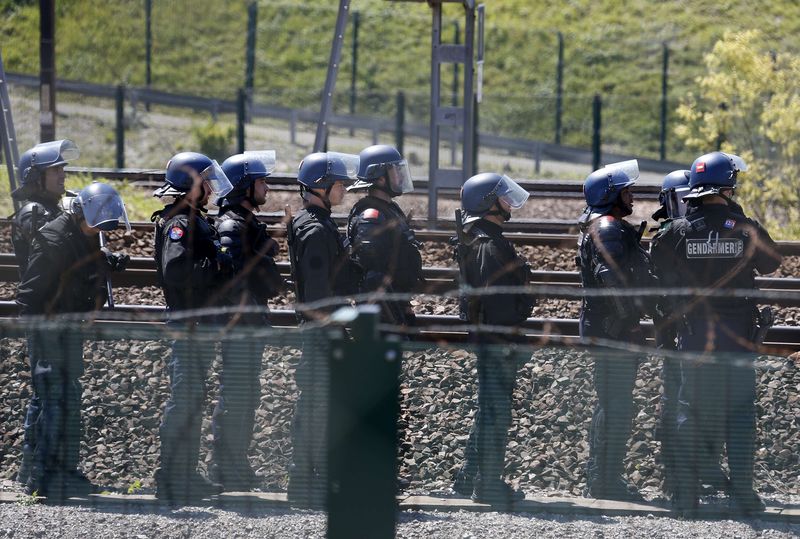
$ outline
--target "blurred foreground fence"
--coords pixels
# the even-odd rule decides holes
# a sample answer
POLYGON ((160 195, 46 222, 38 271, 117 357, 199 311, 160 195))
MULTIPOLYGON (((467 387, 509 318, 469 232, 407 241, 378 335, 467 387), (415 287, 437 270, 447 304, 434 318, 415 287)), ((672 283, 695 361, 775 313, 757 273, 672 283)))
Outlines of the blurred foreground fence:
MULTIPOLYGON (((797 446, 800 441, 800 373, 791 359, 763 356, 753 364, 754 357, 705 354, 700 357, 620 347, 560 344, 557 339, 539 347, 522 344, 447 344, 445 336, 432 343, 378 335, 352 318, 297 329, 148 323, 148 316, 119 313, 115 324, 64 318, 33 321, 2 319, 0 331, 0 421, 5 426, 0 453, 0 478, 13 479, 19 467, 24 413, 31 394, 30 373, 24 336, 34 330, 52 337, 68 335, 83 342, 81 411, 82 429, 69 435, 81 437, 81 466, 90 479, 109 491, 132 494, 152 493, 160 448, 158 431, 164 404, 169 398, 171 344, 177 340, 189 343, 191 362, 211 353, 214 358, 206 377, 209 390, 202 407, 201 470, 213 464, 211 419, 220 380, 244 391, 252 382, 230 376, 236 356, 221 362, 214 349, 236 342, 247 346, 229 349, 262 348, 253 439, 248 452, 250 463, 263 477, 263 491, 285 492, 292 456, 292 418, 298 395, 298 364, 313 358, 301 384, 314 404, 315 425, 329 425, 330 482, 319 476, 302 488, 327 491, 328 508, 346 514, 356 506, 361 514, 394 519, 394 497, 398 476, 407 490, 439 496, 446 493, 464 460, 466 442, 476 407, 476 357, 508 362, 517 367, 504 473, 530 496, 553 494, 580 496, 586 486, 585 472, 594 397, 593 374, 598 365, 639 364, 635 382, 610 377, 608 390, 630 396, 633 427, 624 461, 626 476, 652 500, 663 499, 660 442, 656 433, 664 363, 710 365, 724 374, 732 369, 755 370, 757 385, 756 405, 755 486, 759 493, 787 497, 800 495, 797 446)), ((721 443, 712 457, 727 470, 721 443)), ((732 391, 726 400, 732 407, 737 396, 732 391)), ((726 395, 729 390, 722 381, 717 390, 726 395)), ((608 439, 627 434, 605 432, 608 439)), ((719 433, 732 426, 718 423, 719 433)))

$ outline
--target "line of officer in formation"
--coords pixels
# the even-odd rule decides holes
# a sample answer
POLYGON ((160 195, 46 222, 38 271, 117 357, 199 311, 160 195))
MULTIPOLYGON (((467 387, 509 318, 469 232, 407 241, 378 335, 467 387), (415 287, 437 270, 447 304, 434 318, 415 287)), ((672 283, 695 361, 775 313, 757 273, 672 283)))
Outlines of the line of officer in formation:
MULTIPOLYGON (((639 176, 635 161, 607 166, 590 174, 583 186, 587 207, 581 219, 578 262, 585 289, 634 289, 654 286, 710 290, 709 295, 667 296, 652 299, 619 292, 608 295, 586 295, 583 301, 580 324, 582 337, 642 345, 643 341, 638 322, 644 314, 652 314, 656 327, 656 344, 663 349, 694 353, 693 359, 665 358, 662 374, 664 383, 658 432, 665 469, 665 487, 677 511, 694 515, 703 488, 727 490, 732 510, 742 515, 760 512, 765 506, 753 489, 753 466, 755 435, 755 375, 752 352, 761 341, 769 323, 759 316, 755 299, 732 292, 755 289, 754 275, 771 273, 779 267, 782 258, 769 234, 756 222, 746 217, 742 208, 733 200, 738 174, 748 168, 740 157, 715 151, 697 158, 688 171, 675 171, 665 178, 660 198, 662 206, 653 217, 664 220, 653 240, 648 254, 641 245, 641 233, 622 218, 632 213, 633 199, 631 188, 639 176), (719 468, 723 444, 728 458, 730 479, 719 468)), ((594 381, 598 399, 592 420, 587 478, 589 496, 634 501, 642 498, 623 478, 623 462, 632 419, 632 394, 639 361, 636 354, 611 348, 595 357, 594 381)))
MULTIPOLYGON (((623 220, 633 211, 632 187, 639 175, 636 160, 607 166, 587 176, 577 262, 586 290, 669 287, 754 288, 753 272, 770 273, 782 260, 768 234, 732 200, 737 174, 747 168, 737 156, 716 152, 699 157, 688 171, 676 171, 665 178, 655 219, 664 219, 648 254, 641 245, 642 232, 623 220)), ((201 154, 186 152, 175 155, 167 165, 165 185, 153 194, 173 200, 154 215, 157 271, 169 310, 169 324, 189 324, 196 336, 206 335, 211 324, 268 325, 265 301, 285 291, 275 261, 279 248, 253 213, 266 201, 268 177, 275 165, 275 152, 248 152, 230 157, 221 165, 201 154), (216 223, 204 215, 212 192, 220 209, 216 223)), ((414 189, 407 163, 395 148, 378 145, 353 155, 330 152, 310 154, 300 165, 298 177, 304 209, 288 225, 288 246, 300 323, 323 319, 349 295, 380 292, 410 294, 422 280, 421 255, 407 216, 392 199, 414 189), (344 238, 331 217, 331 207, 342 203, 345 191, 368 191, 351 209, 344 238)), ((13 196, 29 202, 15 215, 13 237, 22 277, 18 297, 24 315, 92 311, 106 302, 102 283, 108 271, 124 269, 127 258, 84 239, 127 222, 122 201, 113 188, 96 182, 74 197, 66 213, 56 204, 63 193, 63 167, 78 151, 69 140, 34 147, 21 158, 21 186, 13 196), (95 271, 69 272, 74 266, 98 259, 95 271)), ((694 511, 702 484, 727 489, 736 508, 748 514, 764 507, 752 488, 755 383, 752 367, 664 360, 659 431, 668 492, 681 511, 694 511), (718 465, 724 443, 732 472, 730 482, 718 465), (729 383, 719 388, 720 375, 729 383)), ((162 464, 156 474, 157 497, 181 504, 227 490, 248 491, 261 483, 246 458, 261 390, 257 383, 263 347, 243 340, 221 340, 222 362, 220 397, 212 418, 213 450, 210 478, 196 470, 207 371, 215 355, 214 342, 187 338, 174 341, 169 367, 171 391, 160 430, 162 464)), ((26 417, 25 450, 19 478, 41 494, 83 494, 92 488, 77 467, 77 436, 66 435, 80 430, 78 377, 82 371, 80 341, 74 336, 52 348, 40 332, 31 331, 29 342, 34 391, 26 417)), ((647 313, 655 317, 658 347, 686 351, 751 351, 739 336, 755 334, 753 300, 694 298, 688 303, 661 296, 653 301, 622 293, 585 296, 581 312, 581 337, 644 345, 639 320, 647 313)), ((523 359, 513 345, 522 339, 507 332, 475 329, 469 333, 478 353, 478 409, 453 491, 505 509, 524 496, 502 479, 517 367, 523 359)), ((503 225, 528 199, 528 193, 506 175, 486 173, 471 177, 463 186, 454 248, 462 285, 473 290, 492 287, 524 287, 529 283, 530 266, 503 235, 503 225)), ((618 352, 596 356, 593 376, 598 399, 591 425, 587 496, 634 501, 642 498, 623 478, 623 460, 632 420, 632 392, 640 358, 634 353, 618 352)), ((296 374, 300 391, 292 431, 294 452, 289 477, 289 498, 296 504, 315 507, 323 503, 325 425, 322 420, 327 374, 311 331, 296 374)), ((533 294, 502 292, 461 297, 461 319, 477 326, 514 327, 524 323, 536 303, 533 294)), ((397 326, 414 326, 409 300, 379 300, 382 320, 397 326)))
MULTIPOLYGON (((20 272, 17 300, 22 316, 40 316, 71 315, 77 321, 111 300, 108 273, 125 269, 129 259, 126 255, 112 252, 104 246, 103 233, 129 224, 122 199, 112 187, 96 181, 65 200, 64 206, 58 203, 64 193, 64 166, 79 154, 76 145, 67 139, 38 145, 22 154, 19 165, 20 185, 11 196, 22 204, 12 219, 12 239, 20 272)), ((27 332, 28 352, 33 392, 25 416, 23 457, 18 476, 28 491, 57 500, 73 495, 88 495, 94 487, 78 467, 81 429, 80 402, 82 391, 79 379, 83 372, 83 338, 76 332, 51 330, 45 323, 35 322, 27 332)))

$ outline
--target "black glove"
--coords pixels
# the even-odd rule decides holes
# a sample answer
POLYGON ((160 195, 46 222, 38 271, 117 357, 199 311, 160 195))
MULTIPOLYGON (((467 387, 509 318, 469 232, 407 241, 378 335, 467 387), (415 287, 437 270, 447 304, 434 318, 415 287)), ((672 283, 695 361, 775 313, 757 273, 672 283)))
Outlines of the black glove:
POLYGON ((225 277, 230 277, 235 273, 234 262, 232 257, 225 247, 218 249, 216 256, 216 260, 218 272, 225 277))
POLYGON ((130 256, 124 253, 115 253, 111 251, 106 247, 101 248, 104 265, 108 271, 116 272, 120 272, 125 270, 130 260, 130 256))

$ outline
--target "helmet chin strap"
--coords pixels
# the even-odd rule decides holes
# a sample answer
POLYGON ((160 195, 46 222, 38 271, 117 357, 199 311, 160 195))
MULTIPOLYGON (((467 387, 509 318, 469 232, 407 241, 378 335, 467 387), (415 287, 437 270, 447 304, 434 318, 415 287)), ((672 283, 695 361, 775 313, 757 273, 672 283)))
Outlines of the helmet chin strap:
POLYGON ((301 185, 301 195, 305 199, 304 195, 309 194, 318 198, 323 204, 325 208, 329 211, 331 211, 332 207, 329 196, 331 191, 333 187, 333 183, 325 189, 325 197, 322 196, 310 189, 305 186, 301 185))
POLYGON ((505 222, 511 221, 511 213, 503 208, 500 204, 496 202, 493 208, 497 208, 490 211, 485 215, 498 215, 502 217, 505 222))

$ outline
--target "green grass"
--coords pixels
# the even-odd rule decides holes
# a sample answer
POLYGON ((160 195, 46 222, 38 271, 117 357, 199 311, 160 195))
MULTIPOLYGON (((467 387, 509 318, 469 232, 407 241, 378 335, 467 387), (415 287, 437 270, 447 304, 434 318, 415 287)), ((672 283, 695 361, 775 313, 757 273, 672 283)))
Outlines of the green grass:
MULTIPOLYGON (((554 136, 556 32, 563 32, 565 44, 563 143, 587 147, 591 139, 591 99, 596 92, 604 95, 603 140, 606 149, 653 157, 658 154, 662 45, 666 41, 671 49, 670 110, 702 74, 702 59, 725 30, 768 28, 776 50, 797 51, 800 20, 794 0, 781 0, 760 4, 756 10, 745 0, 713 1, 555 1, 505 0, 487 3, 485 98, 481 111, 482 128, 505 135, 552 140, 554 136)), ((153 2, 153 85, 163 89, 232 98, 245 79, 246 1, 166 0, 153 2)), ((407 110, 412 119, 427 118, 430 71, 430 10, 425 3, 354 0, 351 7, 361 13, 357 112, 392 114, 396 90, 407 92, 407 110)), ((316 108, 323 83, 338 2, 334 0, 306 1, 260 0, 255 81, 258 102, 316 108)), ((61 77, 107 83, 145 84, 144 2, 127 0, 73 0, 57 3, 57 72, 61 77)), ((38 2, 0 0, 2 52, 8 71, 38 72, 38 2)), ((348 29, 336 95, 336 111, 348 109, 351 33, 348 29)), ((460 6, 447 5, 444 39, 453 39, 453 22, 461 17, 460 6)), ((676 136, 668 139, 668 157, 691 159, 676 136)), ((450 67, 444 69, 443 79, 449 83, 452 76, 450 67)))

